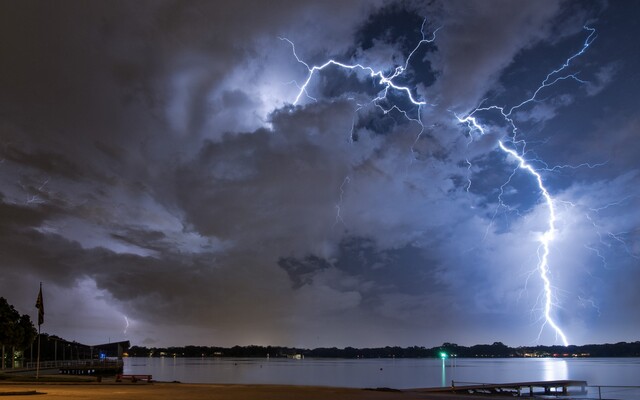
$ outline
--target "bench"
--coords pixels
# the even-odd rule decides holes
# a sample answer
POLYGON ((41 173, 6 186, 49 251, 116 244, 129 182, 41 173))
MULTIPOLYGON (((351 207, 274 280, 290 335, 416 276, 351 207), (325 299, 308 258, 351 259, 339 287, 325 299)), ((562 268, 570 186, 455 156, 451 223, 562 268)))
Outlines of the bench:
POLYGON ((146 380, 148 384, 149 383, 150 383, 152 379, 152 375, 138 374, 117 374, 116 377, 116 382, 122 382, 123 379, 127 379, 129 380, 133 383, 137 382, 139 380, 146 380))

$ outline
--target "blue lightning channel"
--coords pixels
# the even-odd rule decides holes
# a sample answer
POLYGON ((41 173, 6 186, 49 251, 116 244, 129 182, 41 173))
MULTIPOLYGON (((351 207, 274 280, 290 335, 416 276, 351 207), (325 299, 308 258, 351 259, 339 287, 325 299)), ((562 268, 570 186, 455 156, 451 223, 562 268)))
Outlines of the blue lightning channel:
MULTIPOLYGON (((316 72, 323 70, 330 66, 335 66, 349 71, 359 70, 368 73, 370 77, 378 82, 383 88, 378 96, 371 101, 376 104, 381 100, 385 99, 391 89, 404 93, 411 103, 419 107, 427 105, 427 102, 418 100, 413 96, 410 88, 406 86, 400 86, 394 83, 394 79, 403 74, 407 69, 412 56, 424 43, 430 43, 434 41, 439 28, 434 31, 431 38, 427 38, 424 31, 426 19, 422 22, 421 32, 422 38, 406 58, 404 65, 396 66, 390 74, 386 75, 384 71, 375 69, 358 63, 354 64, 349 64, 331 59, 318 66, 315 65, 311 67, 298 56, 296 51, 295 44, 287 38, 281 37, 279 39, 289 43, 292 48, 293 55, 299 63, 305 66, 308 71, 307 77, 303 84, 298 86, 299 91, 292 105, 297 105, 303 95, 315 101, 317 100, 307 92, 307 88, 316 72)), ((407 116, 407 112, 394 105, 389 110, 382 110, 387 113, 395 109, 407 116)))
POLYGON ((584 26, 583 29, 589 32, 580 50, 575 53, 571 56, 559 67, 548 73, 545 78, 531 96, 518 104, 506 110, 507 107, 503 106, 494 105, 482 107, 477 107, 464 118, 456 117, 460 123, 466 123, 471 130, 477 130, 484 134, 484 130, 477 120, 474 116, 476 113, 484 111, 497 111, 502 115, 504 120, 512 127, 512 139, 515 144, 518 129, 513 120, 512 116, 515 111, 530 103, 535 102, 540 92, 544 89, 552 86, 561 81, 570 79, 582 84, 587 82, 579 78, 576 73, 566 74, 558 76, 566 70, 570 66, 572 61, 586 52, 596 37, 596 29, 584 26))
POLYGON ((544 185, 541 175, 514 150, 507 147, 500 140, 498 143, 501 150, 515 158, 519 164, 519 168, 527 171, 535 178, 549 211, 548 224, 548 228, 542 235, 540 239, 538 270, 544 286, 544 310, 545 322, 542 326, 540 331, 539 338, 544 328, 545 324, 549 324, 560 338, 565 346, 569 345, 566 335, 553 319, 551 313, 553 304, 552 293, 552 287, 549 275, 549 270, 548 257, 550 252, 549 245, 555 237, 555 230, 556 214, 553 199, 544 185))
MULTIPOLYGON (((578 77, 576 73, 566 73, 565 71, 575 59, 585 53, 596 37, 596 30, 585 25, 583 29, 589 32, 580 50, 567 58, 563 64, 549 73, 530 97, 516 105, 509 108, 503 106, 493 105, 476 108, 463 118, 456 115, 457 121, 467 124, 472 138, 471 132, 475 130, 484 136, 485 130, 475 115, 480 112, 487 111, 497 111, 502 115, 503 119, 511 128, 511 141, 515 147, 521 144, 522 150, 520 154, 515 150, 506 146, 502 140, 498 141, 499 148, 505 153, 518 160, 518 168, 527 172, 534 178, 541 193, 548 210, 547 229, 542 235, 539 241, 538 256, 539 261, 537 269, 543 283, 544 313, 545 320, 540 329, 539 339, 546 325, 552 327, 556 334, 562 341, 564 345, 568 346, 569 342, 566 335, 556 322, 552 316, 552 311, 555 305, 553 298, 553 289, 550 278, 549 264, 550 244, 555 238, 556 213, 553 199, 546 187, 540 174, 524 157, 527 141, 517 138, 518 130, 512 116, 515 111, 530 103, 537 101, 538 94, 546 88, 553 86, 557 83, 566 80, 573 80, 582 84, 587 83, 578 77)), ((565 168, 576 168, 584 166, 591 168, 601 165, 582 164, 578 166, 570 166, 566 165, 550 168, 545 164, 543 170, 550 171, 565 168)), ((498 203, 503 204, 501 196, 504 185, 502 185, 498 203)), ((513 176, 513 172, 505 184, 510 181, 513 176)))
MULTIPOLYGON (((570 80, 583 84, 587 82, 578 77, 577 73, 565 73, 575 59, 584 54, 596 37, 596 30, 585 26, 584 29, 589 32, 580 50, 568 57, 563 64, 549 73, 530 97, 511 107, 494 105, 477 107, 463 117, 454 114, 459 123, 466 124, 469 129, 470 142, 474 141, 472 133, 476 131, 482 135, 486 134, 484 128, 476 115, 482 112, 497 111, 502 115, 503 119, 511 128, 510 142, 521 151, 517 151, 505 145, 502 140, 498 141, 498 147, 505 154, 512 157, 518 162, 518 166, 512 173, 507 181, 500 187, 499 203, 503 206, 502 196, 504 189, 518 169, 524 170, 534 178, 548 210, 547 229, 541 236, 539 241, 537 270, 543 283, 544 313, 544 321, 540 329, 539 338, 547 325, 553 329, 565 346, 569 345, 568 338, 552 316, 555 305, 549 266, 550 244, 555 238, 556 230, 555 226, 557 218, 553 198, 544 184, 541 174, 524 158, 527 141, 517 138, 518 129, 513 117, 514 112, 530 103, 538 101, 538 96, 543 90, 563 81, 570 80)), ((391 73, 387 74, 383 71, 359 63, 349 64, 330 59, 322 64, 310 66, 297 55, 295 44, 287 38, 280 38, 291 46, 295 59, 307 69, 308 73, 302 86, 296 82, 299 91, 292 105, 298 105, 303 95, 312 100, 318 101, 308 93, 307 89, 315 74, 329 67, 333 66, 350 71, 364 71, 383 88, 371 102, 387 113, 394 109, 400 112, 409 120, 417 122, 425 129, 421 116, 421 107, 427 105, 427 101, 415 99, 410 88, 394 83, 394 79, 405 72, 412 56, 425 43, 430 43, 434 41, 439 28, 434 31, 431 37, 427 38, 424 32, 425 20, 421 28, 422 38, 408 56, 404 65, 396 66, 391 73), (377 103, 386 98, 391 89, 403 93, 410 102, 418 108, 418 119, 410 118, 407 112, 395 105, 386 110, 377 103)), ((551 168, 545 165, 547 171, 564 168, 578 168, 570 166, 562 166, 551 168)), ((469 174, 472 166, 470 161, 466 160, 469 174)), ((471 186, 470 178, 466 187, 467 193, 471 186)), ((342 220, 338 209, 337 222, 342 220)), ((588 164, 583 164, 590 168, 595 166, 588 164)))
MULTIPOLYGON (((409 87, 396 84, 394 80, 403 74, 408 68, 410 60, 422 45, 433 42, 440 27, 434 30, 429 39, 424 31, 427 20, 423 19, 421 27, 421 38, 407 57, 403 65, 397 65, 389 75, 382 70, 378 70, 358 63, 354 64, 349 64, 331 59, 320 65, 311 66, 298 56, 295 45, 289 38, 279 37, 281 41, 287 42, 291 47, 293 55, 297 61, 307 69, 308 74, 303 84, 299 85, 296 81, 291 81, 297 86, 299 91, 292 104, 297 106, 303 95, 313 101, 318 100, 309 94, 307 89, 316 73, 332 66, 351 71, 357 70, 367 72, 372 79, 376 80, 382 89, 375 98, 369 102, 376 105, 385 115, 394 110, 403 115, 407 120, 415 122, 421 127, 414 144, 419 140, 425 128, 421 118, 421 107, 427 105, 426 101, 418 100, 414 97, 409 87), (390 90, 394 90, 405 94, 409 101, 418 108, 417 117, 412 118, 407 111, 394 104, 389 108, 382 107, 379 102, 387 98, 390 90)), ((336 215, 334 226, 340 223, 346 226, 341 214, 341 209, 346 185, 351 181, 347 175, 340 186, 340 201, 335 205, 336 215)), ((350 134, 350 141, 353 141, 356 122, 354 117, 350 134)), ((363 108, 364 104, 357 104, 356 113, 363 108)))

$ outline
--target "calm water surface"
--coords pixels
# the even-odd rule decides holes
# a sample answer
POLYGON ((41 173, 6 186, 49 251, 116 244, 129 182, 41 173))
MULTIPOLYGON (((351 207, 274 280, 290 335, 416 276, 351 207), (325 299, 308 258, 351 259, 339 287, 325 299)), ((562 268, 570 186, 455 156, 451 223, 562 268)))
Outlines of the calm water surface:
MULTIPOLYGON (((277 384, 308 385, 363 388, 368 387, 388 387, 400 389, 449 386, 453 380, 456 384, 469 383, 496 383, 568 379, 586 380, 590 386, 602 385, 611 386, 640 386, 640 358, 591 358, 567 359, 549 358, 527 359, 520 358, 498 359, 471 359, 457 358, 444 361, 437 359, 304 359, 300 360, 273 358, 269 359, 247 358, 134 358, 125 358, 124 373, 152 374, 154 379, 160 381, 176 381, 194 383, 277 384)), ((609 392, 607 398, 626 399, 640 399, 640 390, 602 388, 602 393, 609 392)), ((589 397, 597 398, 598 388, 591 388, 589 397)))

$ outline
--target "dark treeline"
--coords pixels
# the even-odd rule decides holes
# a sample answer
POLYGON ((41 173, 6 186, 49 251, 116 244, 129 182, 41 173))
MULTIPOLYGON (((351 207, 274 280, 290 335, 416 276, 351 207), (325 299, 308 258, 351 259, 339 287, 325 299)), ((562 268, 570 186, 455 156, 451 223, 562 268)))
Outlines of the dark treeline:
POLYGON ((205 346, 194 346, 159 348, 150 348, 138 346, 132 346, 128 352, 129 356, 144 357, 158 357, 165 356, 188 357, 290 357, 298 355, 304 357, 337 358, 438 358, 443 356, 472 358, 485 357, 640 357, 640 342, 627 343, 623 342, 612 344, 594 344, 579 346, 533 346, 512 348, 500 342, 496 342, 492 344, 481 344, 468 347, 450 343, 431 348, 415 346, 411 347, 349 348, 324 348, 308 349, 274 346, 235 346, 230 348, 205 346))
POLYGON ((28 314, 21 315, 5 298, 0 297, 0 369, 4 370, 8 366, 13 369, 16 365, 16 360, 22 359, 22 351, 30 346, 36 337, 37 332, 28 314))

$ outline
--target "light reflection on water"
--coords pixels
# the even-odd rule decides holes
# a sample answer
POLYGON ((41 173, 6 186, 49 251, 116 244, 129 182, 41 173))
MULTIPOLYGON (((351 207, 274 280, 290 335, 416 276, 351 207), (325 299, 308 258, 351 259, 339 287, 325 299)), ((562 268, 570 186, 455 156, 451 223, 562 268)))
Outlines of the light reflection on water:
MULTIPOLYGON (((152 374, 155 380, 200 383, 273 384, 309 385, 364 388, 385 387, 402 389, 426 387, 449 386, 453 380, 458 385, 464 382, 487 383, 498 383, 568 379, 587 380, 590 385, 640 385, 640 358, 615 358, 599 359, 593 358, 564 359, 550 358, 528 359, 520 358, 498 359, 473 359, 455 358, 446 360, 434 359, 306 359, 299 360, 275 358, 268 359, 246 358, 167 358, 125 358, 125 373, 142 374, 152 374)), ((614 398, 640 398, 635 391, 636 397, 618 397, 614 398)))
POLYGON ((564 380, 569 379, 568 376, 567 362, 563 359, 544 358, 542 364, 544 380, 548 381, 555 380, 564 380))

